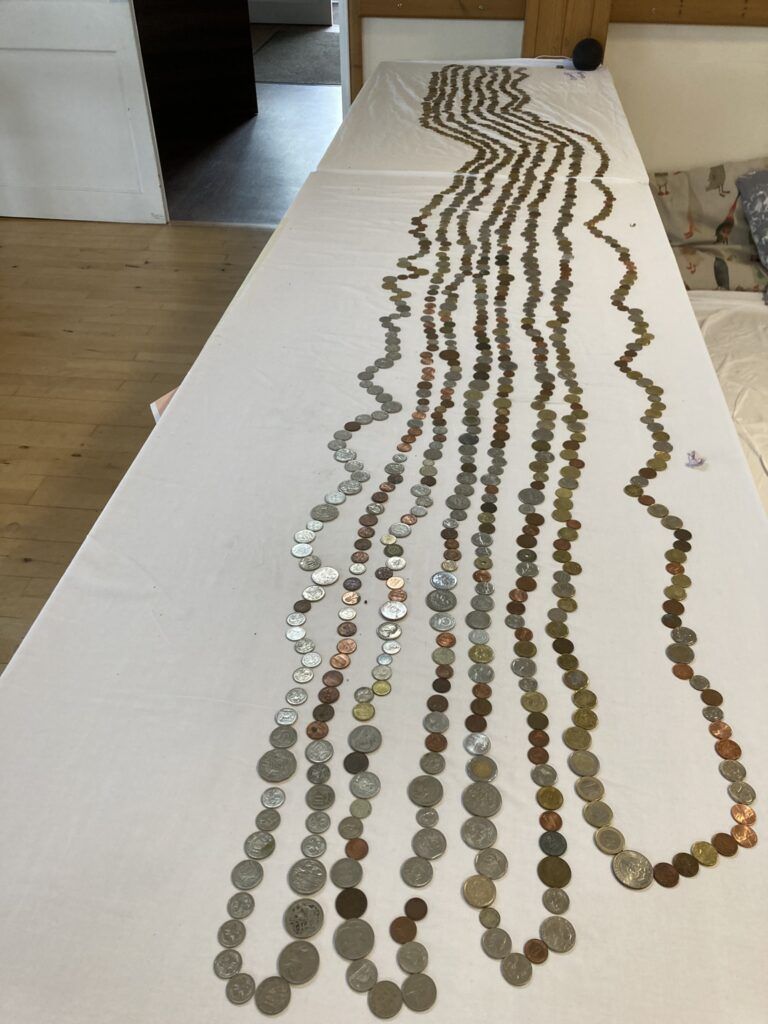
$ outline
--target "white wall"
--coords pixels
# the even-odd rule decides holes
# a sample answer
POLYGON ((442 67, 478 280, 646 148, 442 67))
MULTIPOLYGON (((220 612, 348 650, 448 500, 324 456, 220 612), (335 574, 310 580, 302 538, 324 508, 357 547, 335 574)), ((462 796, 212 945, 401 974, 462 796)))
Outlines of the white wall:
POLYGON ((768 155, 768 28, 719 26, 691 26, 611 24, 606 49, 606 63, 610 70, 648 170, 673 170, 737 159, 768 155))

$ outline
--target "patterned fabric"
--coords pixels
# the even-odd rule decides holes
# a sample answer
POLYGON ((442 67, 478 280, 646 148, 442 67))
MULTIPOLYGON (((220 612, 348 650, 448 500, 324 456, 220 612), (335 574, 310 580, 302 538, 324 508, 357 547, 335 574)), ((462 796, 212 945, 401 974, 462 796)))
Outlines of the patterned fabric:
POLYGON ((737 185, 737 180, 753 171, 768 170, 768 157, 728 163, 682 171, 653 174, 652 190, 663 224, 676 256, 686 288, 690 290, 711 289, 762 291, 768 286, 768 269, 761 265, 737 185))
POLYGON ((763 267, 768 270, 768 170, 757 170, 740 177, 737 181, 737 185, 741 198, 746 218, 763 267))

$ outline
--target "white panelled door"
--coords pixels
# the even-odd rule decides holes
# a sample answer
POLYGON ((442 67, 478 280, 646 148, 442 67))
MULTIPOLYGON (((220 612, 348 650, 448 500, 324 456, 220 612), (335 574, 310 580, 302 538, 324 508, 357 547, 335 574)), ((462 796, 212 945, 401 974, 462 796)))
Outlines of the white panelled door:
POLYGON ((139 222, 166 222, 167 215, 131 2, 127 0, 0 0, 0 216, 139 222))

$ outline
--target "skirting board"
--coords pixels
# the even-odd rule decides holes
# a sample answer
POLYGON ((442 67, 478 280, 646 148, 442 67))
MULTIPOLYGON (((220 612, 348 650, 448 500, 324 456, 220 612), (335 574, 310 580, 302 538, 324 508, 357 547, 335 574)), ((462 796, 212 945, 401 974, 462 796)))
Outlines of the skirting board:
POLYGON ((312 25, 332 25, 332 19, 331 0, 248 0, 250 22, 258 24, 289 24, 312 25))

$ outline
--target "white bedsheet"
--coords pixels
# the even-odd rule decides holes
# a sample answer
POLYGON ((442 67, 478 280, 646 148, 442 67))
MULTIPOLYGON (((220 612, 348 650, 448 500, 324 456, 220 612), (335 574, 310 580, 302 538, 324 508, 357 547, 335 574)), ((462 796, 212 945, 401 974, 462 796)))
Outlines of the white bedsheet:
MULTIPOLYGON (((444 183, 453 160, 426 144, 419 173, 355 169, 364 143, 389 130, 363 96, 323 168, 307 182, 0 681, 0 1020, 14 1024, 217 1024, 256 1019, 254 1007, 230 1007, 211 967, 230 889, 229 874, 252 827, 262 786, 255 772, 297 657, 283 637, 284 619, 306 579, 289 554, 293 533, 344 474, 325 445, 342 421, 374 406, 358 388, 356 372, 381 353, 382 278, 411 247, 410 217, 444 183)), ((758 1024, 767 1004, 765 909, 768 894, 764 845, 669 891, 630 892, 617 884, 581 815, 560 738, 573 708, 554 670, 541 673, 552 720, 552 761, 561 776, 576 946, 567 956, 551 956, 526 989, 512 990, 480 948, 476 915, 459 896, 473 856, 460 840, 464 674, 457 673, 441 824, 450 844, 429 887, 430 914, 419 929, 441 995, 426 1019, 443 1024, 510 1019, 531 1024, 717 1024, 732 1019, 758 1024)), ((663 580, 663 540, 621 490, 629 473, 648 456, 642 397, 617 374, 613 361, 630 338, 626 322, 605 299, 619 278, 615 256, 585 231, 574 231, 573 319, 568 330, 590 408, 588 466, 576 503, 585 526, 580 544, 579 610, 571 625, 598 696, 601 722, 595 738, 608 795, 630 845, 659 860, 728 825, 728 802, 699 704, 690 688, 671 679, 657 607, 663 580)), ((606 226, 630 245, 640 273, 631 298, 648 311, 656 340, 637 363, 664 384, 675 459, 653 488, 657 499, 682 512, 696 539, 689 610, 699 636, 695 657, 721 690, 753 784, 765 791, 768 743, 765 709, 767 543, 765 521, 722 396, 645 183, 628 173, 606 226), (694 447, 707 455, 704 470, 686 469, 683 453, 694 447)), ((381 973, 400 978, 386 928, 410 894, 398 873, 409 848, 414 812, 403 791, 418 764, 434 634, 426 627, 425 592, 441 551, 434 524, 452 480, 447 472, 434 496, 437 507, 408 555, 409 613, 391 695, 376 708, 385 743, 376 765, 384 788, 366 828, 365 884, 381 973)), ((539 830, 516 686, 500 670, 492 727, 505 809, 497 824, 511 868, 500 888, 499 906, 518 950, 543 917, 535 871, 539 830)), ((285 785, 289 797, 242 953, 258 980, 275 971, 275 957, 286 940, 279 917, 291 896, 284 878, 304 832, 303 769, 285 785)), ((319 977, 295 992, 284 1019, 292 1024, 357 1024, 370 1018, 363 999, 348 989, 332 941, 335 891, 330 883, 318 897, 325 909, 319 977)), ((341 855, 335 824, 347 809, 342 759, 354 687, 369 680, 379 593, 372 579, 360 620, 358 667, 337 705, 336 804, 326 865, 341 855)), ((361 502, 350 500, 316 543, 324 562, 344 569, 361 502)), ((355 447, 370 467, 384 466, 408 411, 355 434, 355 447)), ((422 341, 416 316, 404 326, 404 358, 385 376, 387 389, 407 403, 422 341)), ((414 103, 427 70, 409 65, 380 71, 366 88, 370 97, 401 78, 414 103)), ((531 423, 532 370, 523 350, 512 415, 526 436, 531 423)), ((514 575, 514 513, 498 524, 498 574, 514 575)), ((619 117, 609 78, 602 74, 596 121, 609 126, 619 117)), ((517 490, 530 458, 523 444, 510 446, 507 486, 517 490)), ((309 632, 334 624, 338 584, 312 614, 309 632)), ((599 200, 586 180, 579 189, 576 224, 595 212, 599 200)), ((511 660, 511 640, 499 622, 494 642, 500 667, 511 660)), ((616 135, 619 166, 632 162, 625 127, 616 135)), ((471 337, 471 312, 463 303, 457 311, 460 337, 471 337)), ((413 500, 399 492, 390 509, 394 522, 413 500)), ((551 203, 542 210, 543 238, 557 215, 551 203)), ((519 306, 524 281, 517 278, 510 302, 519 306)), ((531 619, 542 630, 544 606, 531 619)))

